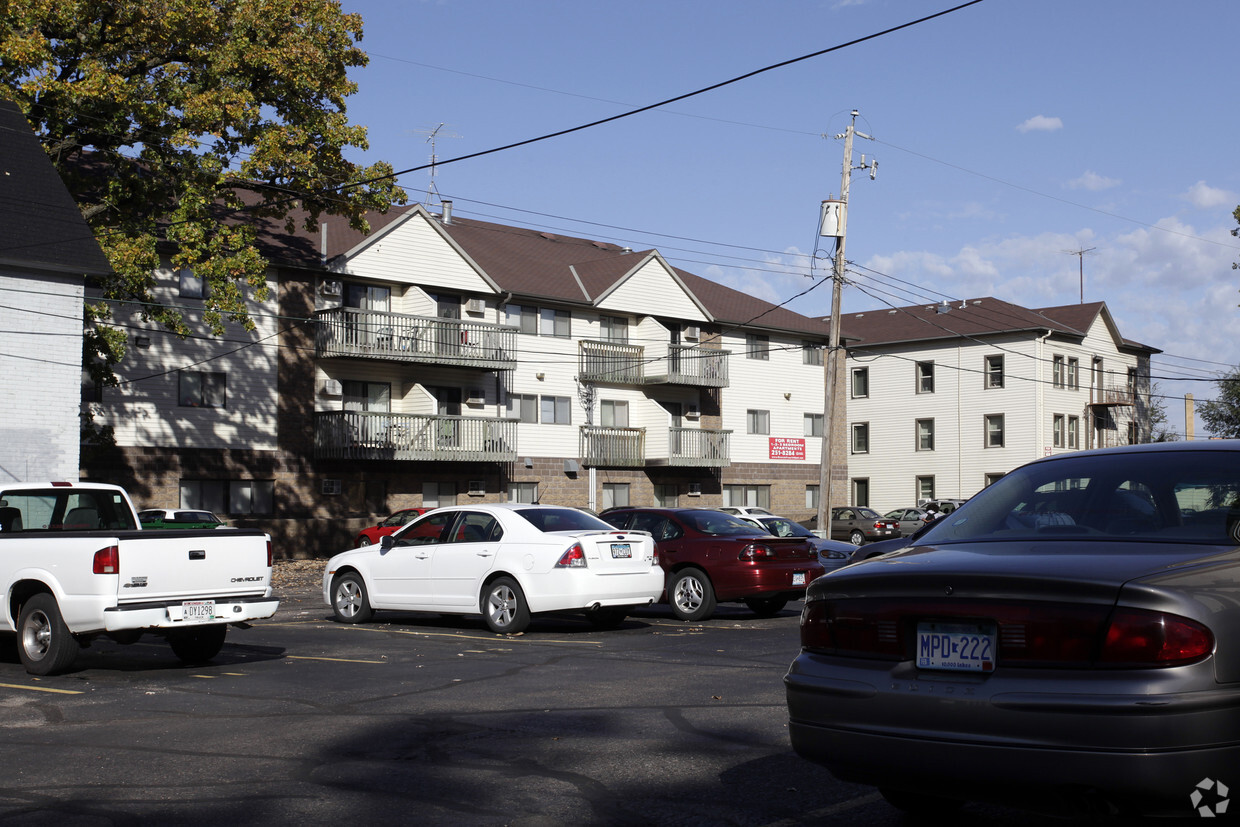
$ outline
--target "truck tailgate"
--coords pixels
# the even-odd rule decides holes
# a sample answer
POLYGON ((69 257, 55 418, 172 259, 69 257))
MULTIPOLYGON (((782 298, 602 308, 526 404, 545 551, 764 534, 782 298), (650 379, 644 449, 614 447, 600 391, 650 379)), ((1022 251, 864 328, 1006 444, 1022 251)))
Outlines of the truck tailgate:
POLYGON ((205 597, 242 596, 262 596, 270 589, 269 538, 263 531, 243 529, 197 529, 124 532, 119 538, 119 569, 118 604, 205 597))

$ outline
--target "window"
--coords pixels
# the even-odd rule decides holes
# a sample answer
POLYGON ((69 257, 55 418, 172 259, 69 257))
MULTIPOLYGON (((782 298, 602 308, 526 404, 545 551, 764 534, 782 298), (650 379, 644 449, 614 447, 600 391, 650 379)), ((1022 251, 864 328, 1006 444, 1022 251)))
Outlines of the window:
POLYGON ((1139 425, 1136 421, 1132 421, 1127 424, 1128 438, 1128 444, 1136 444, 1140 443, 1140 434, 1139 425))
POLYGON ((208 296, 208 287, 206 281, 191 269, 185 268, 177 271, 179 286, 179 297, 184 298, 195 298, 202 299, 208 296))
POLYGON ((935 424, 934 419, 920 419, 916 421, 916 451, 934 451, 935 424))
POLYGON ((769 336, 757 334, 746 334, 746 356, 749 359, 760 360, 769 360, 770 343, 769 336))
POLYGON ((570 415, 570 397, 541 396, 541 423, 546 424, 571 424, 570 415))
POLYGON ((1127 368, 1127 389, 1130 394, 1135 394, 1138 385, 1137 372, 1137 368, 1127 368))
POLYGON ((854 423, 852 426, 852 436, 851 447, 852 453, 868 453, 869 449, 869 428, 868 423, 854 423))
POLYGON ((1063 355, 1054 355, 1052 359, 1052 385, 1057 388, 1061 388, 1065 387, 1065 363, 1063 355))
POLYGON ((274 513, 274 480, 184 480, 180 481, 180 508, 185 509, 210 511, 217 514, 248 515, 270 515, 274 513))
POLYGON ((630 483, 602 483, 602 505, 604 509, 615 507, 626 507, 630 505, 630 483))
POLYGON ((507 400, 507 418, 516 419, 525 423, 538 423, 538 396, 531 394, 510 394, 507 400))
POLYGON ((920 394, 923 393, 933 393, 935 389, 934 384, 934 362, 918 362, 916 365, 916 392, 920 394))
POLYGON ((916 502, 920 503, 926 501, 936 499, 935 477, 931 475, 929 476, 920 476, 916 477, 916 502))
POLYGON ((600 322, 602 338, 606 341, 616 343, 628 343, 628 322, 627 318, 618 317, 602 316, 600 322))
POLYGON ((1003 414, 985 415, 985 447, 990 448, 1004 447, 1004 420, 1005 418, 1003 414))
POLYGON ((509 484, 509 501, 517 503, 534 503, 538 501, 537 482, 514 482, 509 484))
POLYGON ((751 410, 747 410, 747 433, 752 434, 769 434, 770 430, 769 425, 769 411, 763 410, 751 410))
POLYGON ((1065 416, 1058 413, 1053 416, 1053 446, 1059 448, 1064 447, 1065 443, 1065 416))
POLYGON ((770 509, 770 485, 724 485, 722 489, 724 506, 746 506, 770 509))
POLYGON ((1068 389, 1076 390, 1080 388, 1079 379, 1079 360, 1076 358, 1070 358, 1067 360, 1066 371, 1067 375, 1066 382, 1068 389))
POLYGON ((457 499, 455 483, 445 483, 426 482, 422 483, 423 505, 428 508, 435 508, 456 505, 457 499))
POLYGON ((95 379, 87 369, 83 369, 81 375, 81 403, 103 402, 103 383, 95 379))
POLYGON ((226 407, 226 374, 189 371, 179 371, 179 394, 180 406, 220 408, 226 407))
POLYGON ((869 501, 870 486, 868 478, 855 478, 851 480, 852 498, 852 505, 860 507, 869 507, 869 501))
POLYGON ((506 321, 508 325, 519 327, 520 334, 533 335, 538 335, 538 309, 535 307, 510 304, 506 306, 506 321))
POLYGON ((1079 417, 1075 416, 1069 416, 1067 422, 1067 447, 1070 449, 1076 449, 1079 444, 1079 417))
POLYGON ((654 494, 654 507, 661 507, 670 508, 678 506, 678 490, 676 485, 672 484, 656 484, 653 486, 654 494))
POLYGON ((567 338, 571 336, 571 314, 567 311, 543 308, 541 314, 540 334, 544 336, 567 338))
POLYGON ((606 400, 600 400, 600 411, 601 425, 604 427, 625 428, 629 427, 628 406, 628 401, 606 400))
POLYGON ((985 388, 1000 388, 1004 387, 1004 355, 991 355, 985 357, 985 388))
POLYGON ((854 368, 852 372, 851 383, 851 396, 854 398, 864 398, 868 397, 869 393, 868 368, 865 367, 861 368, 854 368))
POLYGON ((825 352, 825 348, 820 344, 812 342, 803 342, 802 347, 803 364, 820 366, 824 365, 825 360, 824 356, 825 352))
POLYGON ((804 436, 821 437, 824 433, 824 414, 818 413, 808 413, 804 415, 804 436))
POLYGON ((996 482, 1004 476, 1005 476, 1006 472, 994 472, 985 474, 984 479, 984 483, 987 487, 996 482))
POLYGON ((810 484, 805 486, 805 507, 808 511, 818 509, 820 497, 820 485, 814 484, 810 484))

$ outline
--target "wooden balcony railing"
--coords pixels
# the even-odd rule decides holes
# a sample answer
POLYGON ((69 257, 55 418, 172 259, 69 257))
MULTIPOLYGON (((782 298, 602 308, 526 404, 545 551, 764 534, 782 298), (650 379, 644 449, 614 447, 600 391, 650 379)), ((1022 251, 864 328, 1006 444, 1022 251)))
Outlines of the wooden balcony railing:
POLYGON ((728 387, 728 357, 731 352, 684 345, 668 345, 665 354, 640 346, 623 343, 592 340, 584 340, 579 343, 579 376, 582 381, 633 385, 670 384, 704 387, 728 387))
POLYGON ((483 417, 445 416, 341 411, 317 413, 315 417, 315 457, 323 459, 359 459, 421 461, 450 461, 513 462, 517 458, 516 420, 483 417))
POLYGON ((1123 386, 1092 387, 1090 404, 1102 406, 1120 406, 1125 405, 1130 406, 1135 404, 1135 396, 1132 388, 1123 386))
POLYGON ((696 428, 670 428, 669 433, 669 449, 668 464, 673 466, 692 467, 726 467, 730 465, 730 430, 711 430, 696 428))
POLYGON ((656 446, 648 444, 645 429, 590 426, 582 426, 580 430, 580 454, 583 465, 601 467, 638 467, 663 465, 685 467, 725 467, 730 464, 729 447, 730 431, 718 431, 693 428, 670 428, 666 434, 666 443, 656 446))
POLYGON ((582 462, 585 466, 640 467, 645 466, 645 428, 626 428, 591 426, 580 427, 579 452, 582 462))
POLYGON ((488 369, 507 369, 516 366, 516 328, 466 320, 419 316, 342 307, 316 312, 316 357, 350 357, 452 365, 488 369))

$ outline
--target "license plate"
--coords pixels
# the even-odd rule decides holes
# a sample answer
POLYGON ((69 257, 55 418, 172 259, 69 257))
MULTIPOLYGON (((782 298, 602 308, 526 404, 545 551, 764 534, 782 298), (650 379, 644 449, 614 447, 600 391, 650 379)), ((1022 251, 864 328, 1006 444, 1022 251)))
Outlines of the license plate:
POLYGON ((994 631, 980 624, 966 624, 926 622, 917 625, 917 664, 919 668, 960 671, 990 672, 995 668, 996 638, 994 631))
POLYGON ((613 559, 624 558, 631 558, 632 556, 631 544, 625 543, 611 543, 611 554, 613 559))
POLYGON ((792 585, 797 586, 806 584, 806 572, 794 572, 792 576, 792 585))
POLYGON ((182 621, 188 623, 205 622, 210 621, 215 619, 214 611, 215 605, 213 600, 205 601, 184 601, 182 604, 182 621))

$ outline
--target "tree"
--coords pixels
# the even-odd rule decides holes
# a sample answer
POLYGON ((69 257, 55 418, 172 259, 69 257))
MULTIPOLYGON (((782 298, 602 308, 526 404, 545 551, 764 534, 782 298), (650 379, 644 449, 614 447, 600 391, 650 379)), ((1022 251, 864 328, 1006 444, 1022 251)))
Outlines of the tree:
POLYGON ((1165 402, 1165 398, 1160 392, 1160 387, 1156 383, 1151 388, 1147 410, 1150 437, 1149 442, 1167 442, 1179 440, 1179 435, 1169 423, 1165 402))
MULTIPOLYGON (((365 229, 364 214, 405 202, 387 163, 362 168, 344 158, 346 148, 367 148, 365 128, 347 123, 344 99, 357 90, 346 70, 366 64, 360 16, 342 13, 337 0, 8 0, 0 4, 0 89, 21 105, 109 259, 115 273, 102 284, 105 299, 144 302, 144 316, 183 336, 190 331, 177 309, 150 304, 155 271, 165 253, 174 269, 190 269, 208 285, 203 321, 219 336, 228 320, 253 328, 245 309, 246 298, 266 299, 266 261, 258 251, 253 220, 276 218, 291 232, 297 224, 314 231, 322 214, 345 217, 354 228, 365 229)), ((96 323, 86 335, 86 360, 104 377, 124 353, 125 333, 96 323)), ((107 302, 87 308, 88 321, 103 322, 110 317, 107 302)))
POLYGON ((1217 381, 1217 399, 1200 403, 1197 410, 1206 428, 1214 437, 1240 438, 1240 366, 1221 376, 1217 381))

